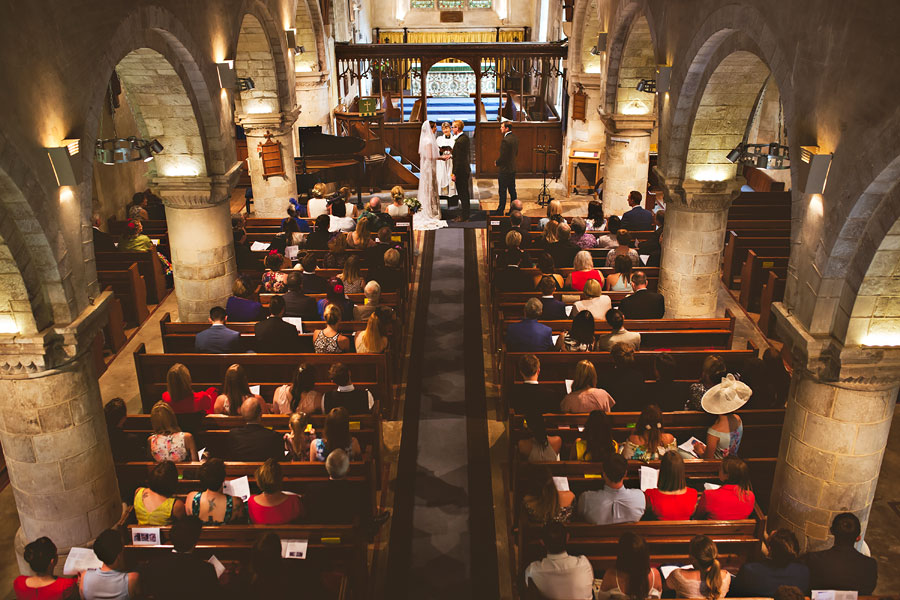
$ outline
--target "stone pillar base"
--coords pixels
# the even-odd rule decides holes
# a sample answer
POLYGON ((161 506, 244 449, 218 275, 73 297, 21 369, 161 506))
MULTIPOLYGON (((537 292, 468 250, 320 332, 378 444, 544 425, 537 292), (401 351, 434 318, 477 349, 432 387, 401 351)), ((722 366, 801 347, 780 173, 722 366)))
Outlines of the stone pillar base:
POLYGON ((651 133, 657 123, 654 114, 635 115, 612 114, 600 113, 606 128, 606 154, 604 171, 603 198, 604 212, 606 216, 616 215, 620 216, 630 209, 628 198, 630 192, 636 190, 644 196, 647 190, 651 133))

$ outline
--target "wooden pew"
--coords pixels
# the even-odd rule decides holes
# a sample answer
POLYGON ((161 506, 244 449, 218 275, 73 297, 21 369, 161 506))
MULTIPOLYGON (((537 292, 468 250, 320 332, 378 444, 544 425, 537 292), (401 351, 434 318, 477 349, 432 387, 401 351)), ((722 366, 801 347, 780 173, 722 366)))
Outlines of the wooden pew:
POLYGON ((763 285, 760 297, 760 317, 758 323, 760 330, 768 337, 773 337, 775 328, 775 320, 772 308, 773 302, 781 302, 784 298, 786 279, 785 277, 779 277, 775 272, 770 270, 767 275, 767 282, 763 285))
POLYGON ((790 238, 768 237, 742 237, 733 231, 727 231, 726 236, 726 241, 723 260, 722 278, 728 288, 733 287, 734 279, 746 258, 747 251, 752 249, 760 256, 771 257, 769 256, 784 257, 790 255, 790 238))
POLYGON ((123 269, 113 270, 102 270, 98 269, 97 274, 101 287, 110 287, 122 305, 125 322, 132 326, 139 326, 150 316, 146 301, 147 294, 144 279, 140 274, 136 262, 123 269))
POLYGON ((158 255, 156 247, 152 247, 149 252, 99 252, 95 254, 98 270, 119 270, 127 267, 132 263, 137 263, 140 274, 144 277, 147 290, 146 299, 147 304, 158 304, 164 299, 168 292, 165 272, 158 255))
MULTIPOLYGON (((124 330, 124 318, 121 300, 113 296, 110 302, 108 320, 103 330, 106 347, 114 354, 118 352, 128 342, 124 330)), ((103 291, 113 291, 110 287, 103 291)))
POLYGON ((752 312, 759 312, 762 289, 768 277, 767 272, 774 273, 784 279, 786 277, 789 260, 789 256, 782 257, 778 256, 759 257, 753 249, 747 251, 747 256, 742 267, 741 274, 740 290, 738 298, 740 305, 746 310, 752 312))

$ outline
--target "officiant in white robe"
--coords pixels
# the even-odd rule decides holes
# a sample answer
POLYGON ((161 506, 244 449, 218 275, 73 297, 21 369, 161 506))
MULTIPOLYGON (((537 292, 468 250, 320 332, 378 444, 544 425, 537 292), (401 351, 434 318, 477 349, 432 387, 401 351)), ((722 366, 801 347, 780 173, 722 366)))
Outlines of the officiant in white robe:
MULTIPOLYGON (((455 185, 451 178, 452 162, 448 160, 446 161, 438 161, 436 168, 436 172, 438 188, 438 192, 441 197, 449 198, 457 195, 455 185)), ((442 135, 438 136, 436 140, 441 155, 451 155, 456 138, 452 135, 451 128, 449 123, 443 123, 442 128, 442 135)))

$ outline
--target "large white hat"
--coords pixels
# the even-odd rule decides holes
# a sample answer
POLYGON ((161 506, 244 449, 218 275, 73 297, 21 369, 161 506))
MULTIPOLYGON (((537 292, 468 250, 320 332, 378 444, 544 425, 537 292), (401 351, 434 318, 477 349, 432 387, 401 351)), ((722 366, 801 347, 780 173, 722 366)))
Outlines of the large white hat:
POLYGON ((704 411, 711 414, 728 414, 740 408, 748 401, 752 394, 751 387, 737 380, 730 372, 726 377, 722 378, 721 382, 707 390, 701 400, 701 405, 704 411))

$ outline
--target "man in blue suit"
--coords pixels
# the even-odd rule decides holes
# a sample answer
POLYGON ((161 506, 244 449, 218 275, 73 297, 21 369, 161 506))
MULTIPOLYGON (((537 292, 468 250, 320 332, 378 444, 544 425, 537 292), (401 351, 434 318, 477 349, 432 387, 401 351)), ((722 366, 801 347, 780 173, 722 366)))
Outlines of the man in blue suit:
POLYGON ((653 217, 652 211, 646 209, 641 206, 642 196, 640 192, 636 191, 631 191, 628 200, 629 204, 632 208, 623 215, 621 221, 621 228, 631 231, 650 231, 654 230, 653 217))
POLYGON ((556 281, 551 276, 546 276, 541 279, 538 288, 541 294, 540 300, 543 308, 541 316, 541 320, 566 320, 567 316, 565 304, 559 300, 555 299, 553 295, 557 287, 556 281))
POLYGON ((218 354, 243 353, 243 349, 239 333, 226 327, 227 315, 225 309, 219 306, 215 306, 210 310, 209 319, 211 326, 207 329, 198 333, 195 337, 195 351, 199 353, 213 353, 218 354))
POLYGON ((552 332, 551 328, 537 322, 543 311, 543 305, 539 298, 530 298, 527 302, 524 309, 524 320, 518 323, 513 323, 508 326, 506 339, 507 351, 512 352, 544 352, 553 350, 552 332))

